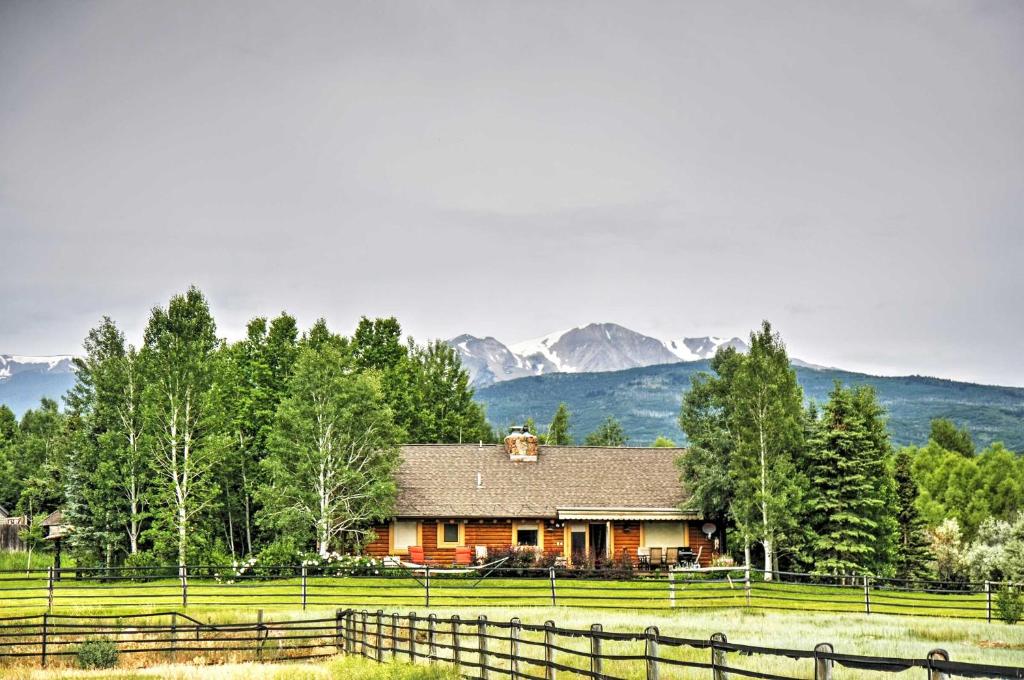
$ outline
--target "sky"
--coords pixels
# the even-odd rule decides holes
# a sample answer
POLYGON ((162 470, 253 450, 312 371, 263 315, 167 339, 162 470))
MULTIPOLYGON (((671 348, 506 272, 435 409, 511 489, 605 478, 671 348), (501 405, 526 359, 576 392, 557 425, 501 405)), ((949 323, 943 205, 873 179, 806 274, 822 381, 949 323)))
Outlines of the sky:
POLYGON ((395 316, 420 340, 471 333, 513 342, 593 321, 611 321, 657 336, 745 335, 765 317, 783 334, 791 354, 816 363, 881 374, 923 374, 997 384, 1024 385, 1024 4, 1018 1, 716 2, 159 2, 1 0, 0 10, 0 353, 57 354, 78 352, 85 333, 107 313, 138 343, 149 309, 195 283, 207 294, 223 337, 238 338, 248 318, 288 310, 306 327, 322 315, 339 332, 350 332, 360 316, 395 316))

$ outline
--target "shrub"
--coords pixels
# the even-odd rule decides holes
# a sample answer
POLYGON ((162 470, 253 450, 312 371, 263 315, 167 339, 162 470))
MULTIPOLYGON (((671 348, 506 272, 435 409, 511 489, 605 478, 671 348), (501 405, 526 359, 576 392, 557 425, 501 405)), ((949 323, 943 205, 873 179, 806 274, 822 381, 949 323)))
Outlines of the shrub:
POLYGON ((78 666, 83 669, 107 669, 115 666, 118 658, 118 652, 116 644, 112 640, 105 638, 91 638, 78 645, 76 656, 78 666))
POLYGON ((997 609, 999 618, 1006 623, 1012 625, 1020 621, 1024 616, 1024 598, 1021 591, 1022 586, 1010 585, 1006 585, 1000 589, 997 598, 997 609))
POLYGON ((155 567, 165 566, 163 561, 155 552, 143 551, 128 555, 124 562, 123 576, 136 580, 147 580, 157 578, 173 577, 177 575, 177 568, 157 569, 155 567))
POLYGON ((270 577, 292 576, 296 573, 294 567, 302 562, 301 552, 293 538, 281 538, 269 544, 258 553, 255 570, 258 575, 270 577))

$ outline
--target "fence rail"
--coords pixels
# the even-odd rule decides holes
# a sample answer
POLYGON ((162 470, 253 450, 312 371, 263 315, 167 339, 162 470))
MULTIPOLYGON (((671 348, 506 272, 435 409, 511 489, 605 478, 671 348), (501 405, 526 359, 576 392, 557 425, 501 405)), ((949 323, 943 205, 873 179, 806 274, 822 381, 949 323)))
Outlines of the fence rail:
POLYGON ((739 608, 946 617, 993 621, 998 616, 997 593, 1008 584, 924 581, 785 573, 776 573, 771 581, 755 569, 649 572, 496 567, 483 572, 434 568, 410 569, 392 567, 328 568, 305 566, 260 567, 260 571, 239 573, 231 568, 198 566, 185 568, 151 567, 17 571, 0 571, 0 610, 43 611, 54 612, 70 607, 91 607, 115 610, 162 607, 286 607, 290 608, 383 607, 539 606, 645 609, 739 608))
POLYGON ((0 619, 0 665, 69 665, 83 642, 99 637, 113 641, 123 655, 148 655, 158 661, 191 661, 196 655, 265 662, 322 659, 341 653, 363 656, 381 663, 394 660, 451 664, 462 677, 484 680, 505 676, 518 680, 556 680, 557 676, 610 680, 706 677, 725 680, 730 676, 763 680, 831 680, 835 677, 875 672, 890 674, 922 668, 930 680, 943 680, 954 677, 1024 679, 1024 668, 952 661, 944 650, 935 649, 924 658, 888 658, 838 653, 828 642, 809 650, 772 648, 730 642, 722 632, 701 640, 662 635, 655 626, 640 632, 605 631, 599 623, 585 628, 561 628, 550 620, 541 625, 524 623, 516 617, 507 622, 476 618, 424 616, 345 608, 328 617, 294 620, 264 621, 261 612, 253 623, 207 624, 180 611, 128 616, 76 616, 47 614, 0 619), (855 671, 838 672, 837 666, 855 671))

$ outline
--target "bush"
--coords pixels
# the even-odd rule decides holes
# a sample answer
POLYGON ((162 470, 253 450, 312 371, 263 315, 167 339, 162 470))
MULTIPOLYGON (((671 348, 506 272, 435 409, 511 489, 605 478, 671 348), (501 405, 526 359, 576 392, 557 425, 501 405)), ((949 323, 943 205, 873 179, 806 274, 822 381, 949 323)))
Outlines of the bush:
POLYGON ((1021 591, 1022 586, 1008 585, 1001 588, 997 597, 997 609, 999 618, 1007 624, 1013 625, 1020 621, 1024 616, 1024 598, 1021 591))
POLYGON ((78 646, 76 657, 78 666, 83 669, 107 669, 115 666, 118 658, 118 652, 116 644, 112 640, 105 638, 93 638, 87 640, 78 646))
POLYGON ((293 538, 281 538, 269 544, 258 553, 256 563, 255 571, 258 575, 268 577, 294 576, 296 572, 294 567, 302 562, 301 552, 293 538))
POLYGON ((122 575, 135 580, 148 580, 158 578, 168 578, 177 576, 177 569, 172 567, 165 569, 159 569, 155 567, 165 566, 164 562, 156 553, 147 551, 130 554, 125 560, 122 575))

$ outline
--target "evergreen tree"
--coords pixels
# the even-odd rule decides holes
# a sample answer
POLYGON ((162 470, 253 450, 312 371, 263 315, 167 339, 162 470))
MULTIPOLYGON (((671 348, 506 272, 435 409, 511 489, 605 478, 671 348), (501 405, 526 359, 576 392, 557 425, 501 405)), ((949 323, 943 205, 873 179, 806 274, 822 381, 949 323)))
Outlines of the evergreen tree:
POLYGON ((571 434, 570 413, 566 404, 562 401, 559 405, 554 415, 546 437, 546 443, 549 445, 558 445, 563 446, 572 445, 573 441, 571 434))
POLYGON ((585 445, 590 446, 621 447, 626 445, 627 438, 621 424, 612 416, 608 416, 595 431, 587 435, 585 439, 585 445))
POLYGON ((899 450, 895 457, 893 474, 896 486, 896 514, 898 525, 898 538, 895 556, 895 574, 897 578, 908 579, 923 579, 929 576, 927 567, 929 558, 926 526, 918 511, 917 505, 919 494, 918 486, 912 476, 912 449, 906 447, 899 450))
POLYGON ((709 517, 728 517, 732 510, 733 482, 729 472, 729 463, 734 444, 729 426, 729 411, 732 380, 736 370, 743 360, 743 356, 732 347, 726 347, 718 350, 709 365, 714 373, 702 372, 691 377, 691 389, 684 393, 679 419, 680 429, 687 435, 688 449, 677 461, 690 496, 689 503, 709 517))
POLYGON ((816 572, 843 575, 862 573, 871 561, 878 524, 873 518, 881 501, 874 494, 870 468, 871 436, 866 422, 856 407, 853 391, 844 388, 837 382, 824 409, 817 436, 808 450, 809 467, 808 474, 811 487, 809 507, 814 528, 814 568, 816 572))

